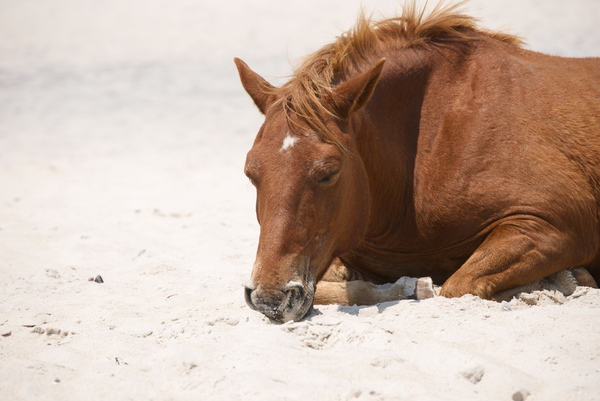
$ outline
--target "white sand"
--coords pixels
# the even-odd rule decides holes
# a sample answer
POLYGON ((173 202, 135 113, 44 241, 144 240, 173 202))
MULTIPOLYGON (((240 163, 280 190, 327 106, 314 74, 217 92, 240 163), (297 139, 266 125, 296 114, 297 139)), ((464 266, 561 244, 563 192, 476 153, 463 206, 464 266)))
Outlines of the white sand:
MULTIPOLYGON (((239 56, 268 78, 290 74, 289 61, 315 50, 352 25, 360 5, 358 0, 230 1, 223 2, 183 1, 4 0, 0 2, 0 374, 0 400, 348 400, 600 400, 600 291, 582 288, 566 299, 545 292, 503 305, 472 297, 395 302, 372 307, 319 307, 303 322, 275 326, 245 305, 241 286, 249 276, 259 233, 254 214, 254 192, 242 173, 243 160, 262 119, 239 84, 232 57, 239 56), (103 285, 87 280, 101 274, 103 285)), ((600 55, 600 4, 596 0, 564 1, 473 1, 470 6, 488 28, 504 28, 527 37, 531 48, 560 55, 600 55)), ((368 8, 387 12, 396 8, 394 1, 364 1, 368 8)))

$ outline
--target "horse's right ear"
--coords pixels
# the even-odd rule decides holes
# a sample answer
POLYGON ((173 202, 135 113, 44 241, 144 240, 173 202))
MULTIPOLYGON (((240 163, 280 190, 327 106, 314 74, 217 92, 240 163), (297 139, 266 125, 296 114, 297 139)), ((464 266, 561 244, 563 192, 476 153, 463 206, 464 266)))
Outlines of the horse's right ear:
POLYGON ((234 58, 243 87, 250 96, 262 114, 266 114, 266 112, 275 99, 274 95, 270 92, 275 88, 262 77, 250 69, 248 65, 239 58, 234 58))
POLYGON ((339 118, 346 119, 352 113, 358 110, 366 104, 374 90, 376 86, 386 59, 383 58, 368 70, 351 79, 334 89, 333 94, 333 102, 339 118))

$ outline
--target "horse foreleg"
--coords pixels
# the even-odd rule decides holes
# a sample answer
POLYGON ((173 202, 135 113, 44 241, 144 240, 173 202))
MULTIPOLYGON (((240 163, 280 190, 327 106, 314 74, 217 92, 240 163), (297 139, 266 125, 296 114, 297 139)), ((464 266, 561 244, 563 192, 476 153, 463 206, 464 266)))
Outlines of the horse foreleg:
POLYGON ((346 267, 340 260, 336 258, 317 284, 314 303, 322 305, 328 304, 349 305, 374 305, 379 303, 405 299, 425 299, 435 296, 436 292, 429 277, 417 279, 404 277, 393 283, 381 285, 376 285, 370 282, 362 275, 346 267))
POLYGON ((416 279, 414 278, 403 277, 392 284, 376 285, 363 280, 358 280, 343 282, 336 282, 320 281, 317 285, 314 303, 323 305, 327 304, 348 305, 374 305, 379 303, 407 299, 423 299, 430 298, 436 295, 431 279, 428 277, 416 279))
MULTIPOLYGON (((440 295, 448 297, 458 297, 469 293, 485 299, 504 299, 517 291, 523 292, 523 290, 530 292, 540 285, 542 279, 564 270, 570 266, 578 265, 584 257, 574 252, 578 247, 568 237, 546 222, 532 218, 514 219, 495 228, 467 261, 443 284, 440 295)), ((561 274, 558 278, 569 278, 561 274)), ((573 273, 568 273, 573 280, 573 273)))
POLYGON ((496 293, 492 298, 497 301, 508 301, 522 293, 530 293, 534 291, 549 290, 558 291, 567 296, 572 295, 578 286, 586 286, 596 288, 598 287, 595 281, 586 269, 582 267, 577 267, 563 270, 544 278, 525 285, 496 293))
POLYGON ((595 280, 592 276, 588 271, 588 270, 580 266, 569 269, 570 273, 574 276, 578 286, 585 286, 594 288, 598 288, 598 285, 595 280))

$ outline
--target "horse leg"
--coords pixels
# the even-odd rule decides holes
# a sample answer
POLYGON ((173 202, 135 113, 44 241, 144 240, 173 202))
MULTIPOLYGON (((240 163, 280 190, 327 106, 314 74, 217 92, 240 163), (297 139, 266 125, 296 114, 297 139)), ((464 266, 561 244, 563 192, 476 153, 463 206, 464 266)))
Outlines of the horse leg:
POLYGON ((379 303, 405 299, 423 299, 432 297, 436 294, 431 279, 427 277, 416 279, 404 277, 392 284, 378 285, 369 282, 361 275, 349 269, 336 259, 322 278, 317 284, 314 303, 322 305, 330 304, 345 305, 374 305, 379 303))
POLYGON ((592 275, 588 271, 588 270, 580 266, 569 269, 570 273, 574 276, 578 286, 585 286, 593 288, 598 288, 598 285, 592 275))
POLYGON ((564 234, 546 222, 531 217, 531 219, 514 219, 500 225, 494 229, 472 255, 443 285, 439 295, 449 297, 459 297, 465 294, 473 294, 485 299, 504 299, 511 294, 507 290, 522 288, 520 292, 535 290, 541 279, 581 263, 582 255, 577 253, 579 247, 564 234))
POLYGON ((534 291, 549 290, 558 291, 567 296, 572 295, 578 286, 585 286, 599 288, 588 271, 582 267, 575 267, 569 269, 563 270, 544 278, 525 285, 499 292, 494 295, 493 299, 497 301, 508 301, 522 293, 530 293, 534 291))

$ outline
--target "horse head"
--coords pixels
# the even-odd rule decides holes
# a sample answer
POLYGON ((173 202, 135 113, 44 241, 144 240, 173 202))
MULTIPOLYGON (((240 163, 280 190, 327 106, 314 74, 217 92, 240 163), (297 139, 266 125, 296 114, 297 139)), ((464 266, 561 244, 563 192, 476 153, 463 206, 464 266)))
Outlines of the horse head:
POLYGON ((321 125, 328 128, 328 136, 318 131, 291 107, 286 108, 273 86, 253 71, 240 59, 235 60, 243 86, 265 118, 246 160, 245 173, 257 190, 256 211, 260 232, 257 254, 250 281, 245 290, 247 304, 273 320, 282 322, 302 319, 312 308, 316 283, 325 272, 335 257, 348 251, 364 237, 369 220, 370 208, 369 185, 366 171, 358 151, 351 116, 367 102, 374 89, 383 65, 383 60, 367 71, 333 88, 324 103, 329 112, 319 112, 321 125))

